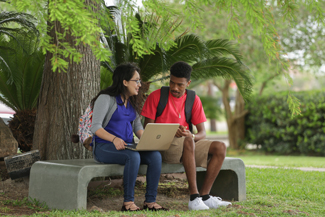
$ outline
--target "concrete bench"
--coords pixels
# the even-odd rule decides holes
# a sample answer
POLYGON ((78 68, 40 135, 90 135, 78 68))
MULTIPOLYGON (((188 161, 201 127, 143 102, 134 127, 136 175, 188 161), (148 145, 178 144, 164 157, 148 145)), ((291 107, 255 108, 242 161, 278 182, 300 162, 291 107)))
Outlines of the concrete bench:
MULTIPOLYGON (((40 161, 35 162, 31 168, 29 186, 29 197, 40 202, 45 202, 49 208, 56 209, 65 209, 69 210, 86 209, 87 205, 87 187, 92 178, 97 177, 105 177, 110 176, 123 175, 124 166, 115 164, 98 164, 92 159, 75 159, 73 160, 62 160, 40 161)), ((225 200, 234 201, 242 201, 246 199, 245 166, 241 159, 226 157, 219 174, 211 190, 211 195, 215 195, 221 197, 225 200)), ((184 167, 180 164, 167 164, 163 163, 161 173, 177 173, 184 172, 184 167)), ((202 186, 206 169, 198 167, 197 177, 198 187, 202 186)), ((139 174, 146 174, 147 165, 140 165, 139 174)))

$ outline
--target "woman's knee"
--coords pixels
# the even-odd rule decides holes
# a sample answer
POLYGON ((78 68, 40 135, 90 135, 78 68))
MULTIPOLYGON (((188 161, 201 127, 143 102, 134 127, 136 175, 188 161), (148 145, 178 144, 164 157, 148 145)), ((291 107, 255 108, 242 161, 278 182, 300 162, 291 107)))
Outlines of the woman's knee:
POLYGON ((148 163, 151 162, 158 165, 161 164, 162 160, 162 157, 160 152, 158 151, 151 151, 147 153, 149 154, 144 157, 148 159, 143 159, 146 163, 148 160, 148 163))
POLYGON ((141 161, 139 152, 135 151, 130 151, 127 155, 127 160, 132 163, 135 164, 140 164, 140 160, 141 161))

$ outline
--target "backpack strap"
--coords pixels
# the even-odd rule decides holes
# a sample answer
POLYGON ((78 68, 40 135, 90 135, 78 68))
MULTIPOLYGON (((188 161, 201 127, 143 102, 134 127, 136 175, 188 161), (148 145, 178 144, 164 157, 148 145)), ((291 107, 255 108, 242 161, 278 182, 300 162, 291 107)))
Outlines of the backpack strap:
POLYGON ((195 99, 196 94, 195 91, 191 90, 188 90, 187 88, 187 97, 185 103, 185 113, 186 121, 189 125, 189 128, 190 132, 193 132, 193 127, 191 121, 191 114, 193 106, 195 99))
MULTIPOLYGON (((185 111, 186 121, 189 125, 189 129, 192 133, 193 127, 191 121, 191 113, 195 98, 196 94, 195 91, 187 89, 187 97, 185 103, 185 111)), ((169 92, 169 88, 168 86, 164 86, 162 87, 161 88, 161 93, 159 102, 157 107, 156 118, 160 116, 163 112, 166 106, 168 101, 169 92)))
POLYGON ((163 86, 162 88, 161 86, 161 91, 160 100, 158 104, 156 115, 156 118, 160 116, 163 112, 166 106, 168 101, 169 91, 169 87, 167 86, 163 86))

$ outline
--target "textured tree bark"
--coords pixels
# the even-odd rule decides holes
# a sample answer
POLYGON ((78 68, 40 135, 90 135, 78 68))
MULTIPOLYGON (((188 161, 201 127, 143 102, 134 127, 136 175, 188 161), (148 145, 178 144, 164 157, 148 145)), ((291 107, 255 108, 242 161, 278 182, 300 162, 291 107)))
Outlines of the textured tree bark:
MULTIPOLYGON (((217 128, 216 121, 215 119, 210 119, 210 131, 213 132, 217 132, 217 128)), ((208 96, 213 96, 212 89, 213 85, 211 81, 209 81, 208 84, 208 96)))
POLYGON ((227 124, 228 130, 228 139, 230 148, 235 149, 237 148, 237 141, 236 132, 234 127, 235 121, 233 112, 231 110, 229 98, 229 88, 231 81, 232 80, 225 80, 224 85, 221 90, 222 92, 222 98, 226 115, 227 124))
POLYGON ((245 134, 245 130, 244 126, 245 116, 248 112, 248 111, 244 109, 244 100, 238 90, 237 89, 235 111, 233 112, 232 113, 231 108, 229 102, 229 88, 231 81, 232 80, 225 80, 224 85, 223 87, 215 83, 215 84, 222 93, 222 98, 226 115, 227 124, 228 130, 228 136, 229 144, 230 148, 235 149, 239 149, 239 143, 238 145, 239 140, 245 139, 244 138, 245 134))
MULTIPOLYGON (((53 72, 50 60, 52 57, 52 53, 47 53, 44 69, 40 93, 35 126, 33 145, 33 149, 39 149, 41 158, 43 160, 70 159, 80 159, 92 157, 92 153, 84 148, 82 144, 75 144, 70 141, 70 136, 78 132, 79 116, 83 113, 93 97, 100 91, 100 62, 96 60, 90 48, 80 45, 75 48, 84 55, 79 64, 70 61, 68 68, 66 73, 53 72)), ((64 32, 59 22, 48 25, 56 25, 57 32, 64 32)), ((67 34, 66 41, 74 45, 74 38, 67 34)), ((53 27, 49 33, 54 39, 53 44, 56 44, 55 32, 53 27)), ((84 1, 87 3, 90 1, 84 1)))
POLYGON ((247 113, 247 111, 245 109, 245 102, 243 98, 238 89, 237 88, 236 95, 235 114, 236 119, 236 123, 235 128, 236 128, 237 148, 241 148, 240 145, 240 141, 244 140, 245 138, 245 116, 247 113))

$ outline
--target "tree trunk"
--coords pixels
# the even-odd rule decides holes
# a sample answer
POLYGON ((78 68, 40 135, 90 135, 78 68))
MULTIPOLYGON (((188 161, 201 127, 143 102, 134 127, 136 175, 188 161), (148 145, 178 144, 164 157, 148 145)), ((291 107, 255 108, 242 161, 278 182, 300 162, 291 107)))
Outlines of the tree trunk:
MULTIPOLYGON (((75 144, 70 141, 71 134, 77 134, 80 114, 82 114, 92 99, 100 91, 100 62, 96 60, 90 48, 80 45, 75 48, 84 55, 79 64, 70 61, 68 68, 66 73, 53 72, 50 60, 52 57, 52 53, 47 53, 45 63, 40 93, 39 98, 34 135, 33 149, 39 149, 42 160, 71 159, 80 159, 92 157, 92 153, 85 149, 82 144, 75 144)), ((51 25, 56 25, 57 32, 64 32, 59 22, 51 23, 51 25)), ((72 35, 67 35, 65 40, 71 44, 75 44, 72 35)), ((54 28, 50 29, 49 35, 54 38, 53 44, 56 42, 54 28)))
POLYGON ((237 147, 238 149, 240 146, 240 141, 244 140, 245 136, 245 114, 247 113, 245 110, 245 102, 243 98, 238 89, 237 88, 236 95, 235 114, 236 119, 236 123, 234 127, 236 128, 236 129, 237 147))
POLYGON ((236 124, 236 120, 235 120, 232 115, 232 117, 231 118, 227 120, 228 132, 228 139, 230 148, 234 149, 238 149, 237 138, 236 124))
MULTIPOLYGON (((215 119, 210 119, 210 131, 213 132, 217 132, 217 128, 216 121, 215 119)), ((211 97, 213 96, 212 87, 213 85, 211 81, 209 81, 208 84, 208 96, 212 96, 211 97)))
POLYGON ((227 124, 228 130, 228 136, 229 144, 230 148, 235 149, 237 149, 237 140, 236 131, 234 127, 235 121, 233 112, 231 110, 229 98, 229 88, 231 81, 232 80, 225 80, 223 88, 221 89, 222 93, 222 98, 226 115, 227 124))
POLYGON ((231 110, 229 98, 229 88, 231 81, 232 80, 225 80, 224 85, 225 86, 221 87, 219 85, 215 83, 215 84, 219 89, 222 93, 222 98, 225 110, 227 123, 228 131, 228 136, 229 144, 230 148, 234 149, 238 149, 239 147, 238 140, 243 139, 244 139, 245 132, 244 123, 244 118, 248 111, 244 109, 244 101, 241 95, 237 89, 236 103, 235 112, 232 112, 231 110))
POLYGON ((213 132, 217 132, 217 127, 216 120, 214 119, 210 119, 210 131, 213 132))

